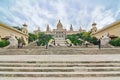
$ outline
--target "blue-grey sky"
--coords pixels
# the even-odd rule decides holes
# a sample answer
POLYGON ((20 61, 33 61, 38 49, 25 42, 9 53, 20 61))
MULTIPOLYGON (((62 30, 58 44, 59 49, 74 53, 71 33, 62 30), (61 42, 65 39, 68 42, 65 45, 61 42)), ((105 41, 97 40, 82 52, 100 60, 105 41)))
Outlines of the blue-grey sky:
POLYGON ((31 32, 39 27, 43 31, 47 30, 46 29, 47 24, 49 24, 51 28, 51 29, 55 29, 59 19, 60 19, 64 27, 65 28, 69 30, 70 24, 72 24, 74 29, 74 30, 78 30, 80 27, 80 26, 84 29, 88 30, 92 27, 91 24, 96 21, 98 29, 100 29, 109 24, 115 21, 120 19, 120 0, 0 0, 0 22, 6 23, 7 24, 11 26, 20 26, 24 23, 26 23, 28 26, 28 30, 31 32))

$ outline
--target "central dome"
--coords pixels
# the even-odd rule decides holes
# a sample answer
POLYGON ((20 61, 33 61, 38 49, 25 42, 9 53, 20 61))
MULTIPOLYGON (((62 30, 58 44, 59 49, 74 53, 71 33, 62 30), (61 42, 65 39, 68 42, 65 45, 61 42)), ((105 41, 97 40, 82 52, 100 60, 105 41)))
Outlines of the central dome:
POLYGON ((62 22, 61 24, 60 19, 57 25, 57 29, 63 29, 62 22))

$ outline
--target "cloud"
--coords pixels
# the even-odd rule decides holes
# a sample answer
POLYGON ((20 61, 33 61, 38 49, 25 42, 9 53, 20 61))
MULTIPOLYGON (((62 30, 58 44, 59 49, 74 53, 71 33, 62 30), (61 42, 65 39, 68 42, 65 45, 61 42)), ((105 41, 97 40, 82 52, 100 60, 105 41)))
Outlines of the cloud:
POLYGON ((115 2, 116 1, 110 0, 109 2, 106 0, 103 1, 99 0, 78 0, 4 0, 0 2, 0 21, 1 21, 12 26, 16 26, 16 25, 20 26, 25 22, 28 26, 28 30, 31 32, 39 27, 40 27, 42 31, 45 31, 46 29, 47 24, 49 24, 52 29, 56 28, 59 18, 63 24, 64 28, 69 29, 71 23, 72 25, 73 23, 74 30, 78 30, 81 25, 83 29, 90 30, 91 26, 92 28, 91 24, 96 21, 98 29, 100 29, 109 24, 115 21, 120 19, 120 14, 119 3, 115 2), (115 7, 113 6, 116 5, 115 7))

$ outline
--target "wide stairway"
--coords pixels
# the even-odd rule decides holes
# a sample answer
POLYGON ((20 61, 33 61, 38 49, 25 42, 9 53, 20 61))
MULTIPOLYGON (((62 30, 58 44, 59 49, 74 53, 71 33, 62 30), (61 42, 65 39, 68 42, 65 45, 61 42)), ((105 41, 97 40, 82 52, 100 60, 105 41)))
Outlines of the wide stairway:
MULTIPOLYGON (((71 56, 71 49, 67 48, 66 50, 65 48, 60 51, 67 50, 70 54, 65 55, 63 54, 45 54, 45 56, 42 52, 42 54, 34 54, 28 52, 29 55, 23 54, 22 53, 28 50, 29 49, 21 49, 21 53, 22 54, 13 54, 9 51, 20 51, 20 50, 15 49, 1 50, 0 53, 5 53, 0 55, 0 80, 120 80, 120 57, 119 52, 115 54, 107 53, 111 50, 105 49, 103 50, 104 54, 81 54, 83 50, 84 51, 88 51, 90 50, 91 52, 96 50, 97 51, 99 52, 99 50, 95 49, 94 50, 90 49, 72 49, 74 50, 78 50, 80 54, 74 54, 74 52, 71 56), (9 54, 7 53, 8 51, 9 53, 9 54), (12 55, 10 55, 11 53, 12 55), (6 53, 8 54, 5 54, 6 53)), ((41 51, 51 51, 56 52, 61 49, 58 49, 54 48, 49 50, 41 49, 41 51)), ((35 51, 39 50, 38 51, 37 53, 41 53, 39 49, 34 49, 35 51)), ((119 49, 115 49, 115 51, 119 51, 119 49)), ((112 52, 114 49, 110 51, 112 52)), ((34 53, 34 51, 32 52, 34 53)))
POLYGON ((55 41, 56 45, 63 46, 65 46, 65 39, 63 38, 56 38, 55 41))

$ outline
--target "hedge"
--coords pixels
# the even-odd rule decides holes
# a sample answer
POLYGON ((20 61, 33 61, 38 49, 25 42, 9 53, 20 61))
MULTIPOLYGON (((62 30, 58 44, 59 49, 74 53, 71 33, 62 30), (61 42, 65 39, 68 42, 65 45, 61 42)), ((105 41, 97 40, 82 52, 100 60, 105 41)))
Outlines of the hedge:
POLYGON ((9 41, 5 40, 1 40, 0 43, 0 47, 4 47, 10 44, 9 41))
POLYGON ((120 46, 120 38, 116 38, 112 40, 109 42, 109 43, 114 46, 120 46))

